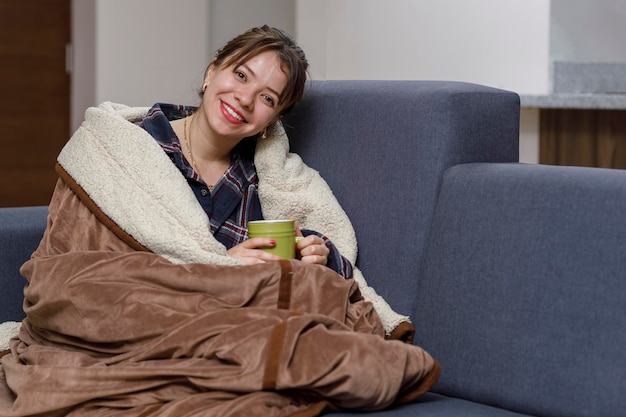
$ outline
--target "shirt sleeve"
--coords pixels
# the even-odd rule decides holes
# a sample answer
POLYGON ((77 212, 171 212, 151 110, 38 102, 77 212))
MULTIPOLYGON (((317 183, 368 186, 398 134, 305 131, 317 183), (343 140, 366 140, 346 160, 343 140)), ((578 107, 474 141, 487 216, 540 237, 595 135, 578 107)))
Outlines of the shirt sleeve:
POLYGON ((353 277, 353 267, 350 261, 341 255, 338 249, 327 236, 315 231, 306 229, 302 229, 301 231, 304 237, 311 235, 315 235, 323 239, 326 247, 330 250, 327 261, 326 266, 345 278, 348 279, 353 277))

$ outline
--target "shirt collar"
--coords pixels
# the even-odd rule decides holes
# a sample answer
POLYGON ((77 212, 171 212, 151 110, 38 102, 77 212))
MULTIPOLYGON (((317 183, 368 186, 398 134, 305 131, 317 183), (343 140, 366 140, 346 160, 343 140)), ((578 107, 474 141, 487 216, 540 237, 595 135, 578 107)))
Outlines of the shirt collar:
MULTIPOLYGON (((201 182, 199 175, 195 172, 183 155, 180 140, 169 122, 186 117, 196 112, 197 107, 162 103, 156 103, 149 110, 145 118, 140 122, 140 126, 150 133, 172 160, 177 167, 189 178, 201 182)), ((236 188, 245 189, 248 184, 255 184, 257 180, 256 170, 254 164, 254 155, 255 143, 253 139, 248 138, 241 141, 234 149, 231 164, 226 173, 226 177, 234 184, 236 188)))

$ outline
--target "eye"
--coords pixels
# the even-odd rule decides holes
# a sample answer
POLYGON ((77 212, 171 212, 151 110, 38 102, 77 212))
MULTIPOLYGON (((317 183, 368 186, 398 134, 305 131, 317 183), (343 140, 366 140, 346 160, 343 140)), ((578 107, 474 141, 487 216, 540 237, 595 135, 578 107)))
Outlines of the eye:
POLYGON ((262 95, 263 100, 270 106, 274 108, 275 102, 274 98, 269 95, 262 95))
POLYGON ((245 73, 239 70, 235 70, 234 72, 235 76, 241 80, 245 81, 246 80, 246 76, 245 73))

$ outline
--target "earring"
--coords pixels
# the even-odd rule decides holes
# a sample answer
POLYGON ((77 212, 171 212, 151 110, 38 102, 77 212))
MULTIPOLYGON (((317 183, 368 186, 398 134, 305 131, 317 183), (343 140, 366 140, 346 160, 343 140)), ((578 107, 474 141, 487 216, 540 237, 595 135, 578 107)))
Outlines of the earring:
POLYGON ((261 137, 262 139, 266 139, 267 137, 267 128, 265 128, 262 133, 261 137))
POLYGON ((203 94, 206 90, 208 86, 208 82, 205 82, 202 86, 202 92, 203 94))

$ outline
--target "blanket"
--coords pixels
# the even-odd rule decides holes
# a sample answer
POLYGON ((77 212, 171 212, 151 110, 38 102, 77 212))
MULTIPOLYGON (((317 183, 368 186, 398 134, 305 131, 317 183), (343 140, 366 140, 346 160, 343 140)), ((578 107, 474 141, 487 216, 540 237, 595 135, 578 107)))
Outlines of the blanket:
MULTIPOLYGON (((439 364, 422 348, 391 339, 374 304, 364 298, 357 280, 344 280, 328 268, 292 260, 250 266, 237 263, 210 236, 208 222, 181 176, 172 175, 171 164, 155 142, 142 135, 142 130, 130 122, 141 117, 142 111, 109 104, 88 111, 87 119, 58 157, 60 178, 49 207, 48 226, 37 250, 21 270, 28 282, 25 292, 25 318, 18 338, 11 339, 11 351, 0 360, 0 416, 315 416, 326 410, 376 410, 411 401, 431 388, 439 377, 439 364), (136 165, 120 156, 116 141, 120 136, 126 139, 122 152, 146 163, 136 165), (133 132, 126 137, 118 133, 125 130, 133 132)), ((296 168, 315 183, 316 174, 285 152, 285 166, 296 168)), ((281 200, 268 178, 263 203, 281 200)), ((318 222, 313 212, 295 215, 307 228, 318 222)), ((342 247, 354 237, 348 234, 328 235, 342 247)), ((337 233, 345 233, 346 219, 340 216, 334 219, 337 233)), ((281 208, 268 203, 266 216, 282 216, 281 208)), ((292 192, 304 199, 308 193, 302 182, 292 192)), ((317 191, 317 197, 328 198, 328 191, 317 191)))
MULTIPOLYGON (((186 182, 153 138, 145 131, 132 123, 142 120, 149 109, 133 107, 107 102, 97 107, 88 109, 84 122, 58 157, 62 175, 76 181, 79 189, 88 192, 88 201, 93 201, 102 218, 117 228, 121 234, 130 235, 134 241, 174 262, 202 262, 226 265, 239 264, 236 260, 226 254, 226 248, 207 232, 208 219, 186 182)), ((343 256, 355 266, 358 249, 354 230, 346 214, 319 173, 306 165, 297 154, 290 153, 288 137, 279 123, 266 139, 259 142, 255 154, 255 164, 259 180, 259 193, 264 219, 278 219, 294 216, 301 227, 322 232, 332 240, 343 256)), ((354 276, 364 297, 374 304, 388 336, 395 332, 407 332, 409 317, 396 313, 367 283, 360 270, 355 267, 354 276)))

